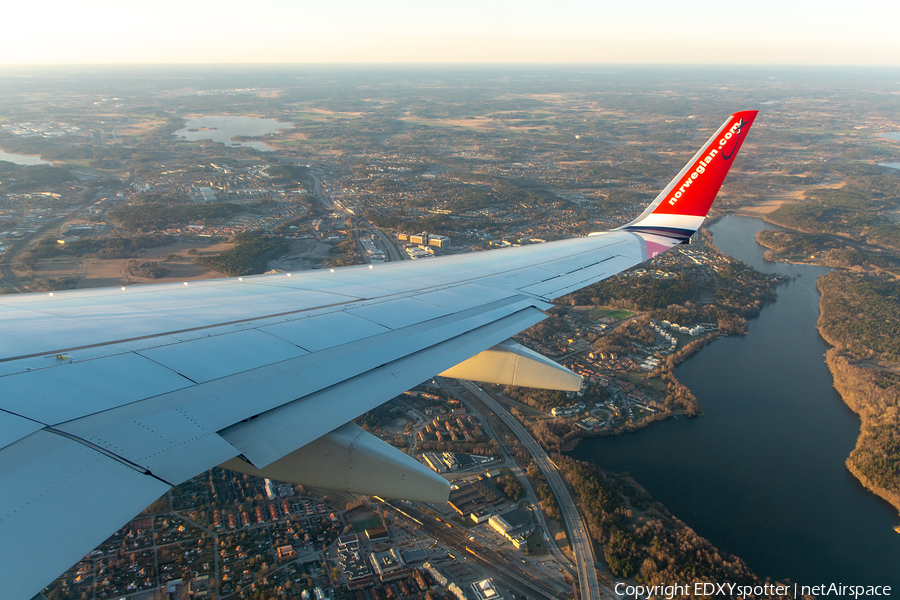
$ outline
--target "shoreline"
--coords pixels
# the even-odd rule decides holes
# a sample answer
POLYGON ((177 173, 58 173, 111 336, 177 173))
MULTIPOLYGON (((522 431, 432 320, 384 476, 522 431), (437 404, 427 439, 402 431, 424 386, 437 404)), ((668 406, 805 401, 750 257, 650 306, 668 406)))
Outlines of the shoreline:
POLYGON ((876 485, 863 474, 859 471, 857 467, 851 463, 849 457, 845 464, 848 470, 866 490, 877 496, 900 512, 900 495, 894 494, 887 490, 876 485))
MULTIPOLYGON (((834 387, 844 403, 860 420, 860 432, 854 448, 845 460, 845 465, 847 469, 865 489, 885 501, 898 511, 898 517, 900 517, 900 493, 894 492, 879 485, 866 476, 852 460, 853 456, 860 448, 865 434, 871 425, 871 418, 851 399, 850 382, 844 379, 835 369, 835 362, 840 359, 850 362, 847 358, 842 355, 838 345, 823 332, 821 326, 817 326, 817 330, 820 336, 831 346, 826 353, 826 364, 832 377, 834 387)), ((820 291, 820 316, 822 296, 820 291)), ((864 369, 866 367, 859 367, 852 365, 857 368, 864 369)))
POLYGON ((54 160, 46 160, 39 154, 24 154, 17 152, 10 152, 0 147, 0 154, 7 156, 38 159, 39 162, 20 163, 15 161, 6 160, 5 158, 0 157, 0 161, 9 162, 18 166, 19 167, 40 166, 44 165, 49 166, 58 166, 66 163, 62 161, 54 160))
MULTIPOLYGON (((860 432, 857 438, 854 448, 844 461, 847 469, 864 489, 885 501, 900 513, 900 493, 892 491, 878 485, 861 472, 859 468, 852 461, 853 454, 859 450, 866 431, 871 425, 869 418, 849 396, 848 384, 834 368, 834 362, 840 355, 841 345, 827 335, 823 330, 821 323, 823 311, 822 306, 824 294, 819 287, 817 277, 817 289, 819 293, 818 308, 819 312, 816 329, 820 337, 830 346, 826 354, 825 362, 832 377, 832 384, 846 406, 856 415, 860 422, 860 432)), ((845 269, 814 262, 802 262, 786 260, 771 261, 764 256, 765 262, 777 262, 805 266, 818 266, 838 270, 845 269)), ((804 233, 811 233, 801 230, 788 228, 763 216, 756 216, 744 214, 738 215, 751 218, 759 218, 765 222, 791 232, 804 233)), ((775 249, 757 240, 758 244, 771 251, 775 249)))

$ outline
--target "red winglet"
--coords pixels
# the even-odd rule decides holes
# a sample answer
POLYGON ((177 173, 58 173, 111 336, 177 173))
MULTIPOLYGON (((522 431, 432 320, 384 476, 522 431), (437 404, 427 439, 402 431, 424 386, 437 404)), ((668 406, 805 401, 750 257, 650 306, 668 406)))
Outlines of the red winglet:
POLYGON ((639 217, 621 229, 642 231, 677 237, 690 237, 699 227, 706 216, 737 153, 759 111, 742 111, 733 114, 726 121, 639 217))

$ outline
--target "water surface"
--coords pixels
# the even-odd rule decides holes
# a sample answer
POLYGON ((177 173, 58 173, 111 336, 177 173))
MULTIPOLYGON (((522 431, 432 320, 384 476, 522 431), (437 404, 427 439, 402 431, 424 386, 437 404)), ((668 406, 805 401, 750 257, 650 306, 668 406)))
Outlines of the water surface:
POLYGON ((279 130, 292 128, 292 124, 279 122, 273 119, 230 116, 209 116, 187 120, 186 127, 173 133, 190 141, 195 141, 206 139, 225 144, 230 147, 247 147, 266 152, 275 149, 261 142, 236 142, 232 140, 236 136, 258 137, 278 132, 279 130))
POLYGON ((29 166, 47 164, 53 164, 52 162, 43 160, 38 156, 23 155, 11 153, 8 153, 0 149, 0 161, 5 161, 24 166, 29 166))
POLYGON ((613 471, 628 472, 676 515, 722 550, 742 557, 760 577, 787 578, 802 584, 838 582, 900 586, 900 536, 891 529, 898 521, 894 509, 863 489, 843 466, 858 437, 859 422, 832 387, 832 379, 823 360, 826 346, 817 332, 818 302, 815 280, 826 268, 763 262, 763 248, 754 242, 757 230, 772 227, 755 218, 728 217, 711 227, 717 247, 761 270, 797 277, 779 288, 779 298, 751 322, 748 336, 720 339, 678 367, 675 375, 695 393, 706 412, 701 418, 669 420, 632 435, 583 441, 571 455, 613 471))

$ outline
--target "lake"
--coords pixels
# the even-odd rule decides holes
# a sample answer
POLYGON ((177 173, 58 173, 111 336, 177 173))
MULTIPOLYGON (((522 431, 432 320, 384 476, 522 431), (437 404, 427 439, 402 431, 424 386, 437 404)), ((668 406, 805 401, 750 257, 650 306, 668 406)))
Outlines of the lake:
POLYGON ((763 271, 794 276, 794 281, 779 287, 779 298, 750 323, 749 335, 718 340, 676 368, 676 376, 695 393, 706 413, 698 419, 680 418, 657 424, 636 434, 583 441, 570 455, 609 470, 629 473, 674 514, 723 551, 741 556, 760 577, 787 578, 802 585, 837 582, 867 585, 892 585, 900 591, 900 536, 892 529, 897 523, 897 511, 862 488, 843 466, 859 433, 859 419, 842 402, 824 362, 825 344, 815 328, 818 315, 817 277, 829 270, 822 267, 763 262, 764 248, 754 242, 757 230, 773 227, 758 219, 728 216, 711 227, 717 247, 763 271))
POLYGON ((0 149, 0 161, 5 161, 24 166, 29 166, 47 164, 53 164, 52 162, 43 160, 38 156, 23 155, 8 153, 0 149))
POLYGON ((271 119, 247 117, 223 116, 208 116, 188 119, 185 127, 173 133, 190 141, 195 141, 207 139, 224 144, 229 147, 245 147, 267 152, 275 150, 261 142, 236 142, 231 139, 237 136, 257 137, 274 133, 284 129, 289 129, 294 126, 290 123, 284 123, 271 119))

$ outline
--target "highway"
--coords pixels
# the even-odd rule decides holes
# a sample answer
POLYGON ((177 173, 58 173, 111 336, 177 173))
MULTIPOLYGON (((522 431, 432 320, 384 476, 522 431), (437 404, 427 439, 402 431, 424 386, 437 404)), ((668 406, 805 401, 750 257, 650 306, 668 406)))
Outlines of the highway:
POLYGON ((483 548, 467 538, 466 531, 458 526, 439 519, 409 503, 402 503, 398 501, 384 501, 383 506, 395 514, 415 522, 415 527, 453 550, 457 561, 470 560, 489 573, 501 585, 532 600, 550 600, 561 595, 562 591, 550 586, 526 566, 519 564, 492 550, 483 548))
MULTIPOLYGON (((487 434, 497 441, 503 457, 503 466, 508 467, 521 483, 526 493, 527 499, 535 509, 533 513, 544 536, 547 541, 546 548, 553 556, 558 565, 567 573, 574 575, 571 561, 560 549, 555 542, 551 541, 551 533, 546 523, 543 512, 540 508, 540 502, 528 478, 510 454, 508 450, 487 419, 482 418, 482 423, 487 434)), ((460 395, 454 387, 448 384, 450 380, 439 379, 443 389, 468 406, 473 413, 479 413, 476 407, 471 405, 464 397, 460 395)))
POLYGON ((388 261, 397 261, 401 260, 401 256, 396 246, 392 241, 389 236, 376 227, 366 222, 372 232, 379 237, 388 255, 388 261))
POLYGON ((99 201, 103 196, 112 195, 125 188, 128 184, 124 183, 108 189, 103 189, 96 193, 90 201, 80 204, 58 217, 49 219, 33 232, 23 238, 12 243, 6 251, 1 256, 3 261, 0 265, 0 282, 5 283, 22 294, 26 291, 19 282, 12 268, 13 261, 31 242, 51 230, 59 226, 89 206, 99 201))
POLYGON ((308 172, 310 176, 314 181, 313 192, 317 199, 329 210, 334 210, 335 208, 334 204, 330 201, 324 193, 321 180, 310 168, 308 172))
POLYGON ((582 600, 598 600, 601 596, 599 584, 594 567, 593 548, 585 525, 570 493, 552 461, 540 445, 509 412, 473 382, 460 380, 461 384, 492 410, 503 421, 529 452, 544 475, 557 501, 569 535, 569 541, 575 555, 582 600))
MULTIPOLYGON (((363 219, 357 218, 356 223, 357 227, 362 226, 362 228, 368 229, 376 235, 381 241, 385 249, 387 256, 387 260, 392 262, 401 260, 401 256, 396 246, 387 235, 379 229, 363 219)), ((330 210, 338 210, 337 206, 327 197, 324 191, 320 177, 311 169, 307 170, 314 182, 313 191, 314 194, 323 206, 330 210)))

